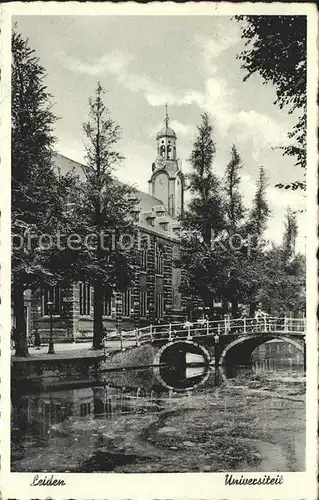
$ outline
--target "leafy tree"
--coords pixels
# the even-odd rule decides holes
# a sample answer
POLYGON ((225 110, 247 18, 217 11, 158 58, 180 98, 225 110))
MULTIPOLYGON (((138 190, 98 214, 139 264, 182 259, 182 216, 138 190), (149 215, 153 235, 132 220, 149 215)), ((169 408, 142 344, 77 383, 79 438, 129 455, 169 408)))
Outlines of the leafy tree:
POLYGON ((197 128, 197 134, 189 161, 193 171, 188 175, 189 191, 193 195, 189 205, 183 216, 182 225, 184 232, 183 242, 184 248, 182 259, 185 274, 182 288, 185 293, 190 293, 192 296, 198 294, 201 298, 206 307, 211 307, 213 298, 218 287, 219 263, 216 250, 213 243, 215 238, 223 232, 225 225, 223 202, 220 182, 213 170, 213 166, 216 148, 212 136, 213 131, 208 112, 201 115, 201 123, 197 128))
POLYGON ((242 195, 240 189, 242 162, 236 147, 233 145, 230 153, 231 157, 229 162, 226 167, 224 184, 225 196, 225 209, 227 224, 227 231, 224 236, 226 240, 226 252, 223 252, 223 289, 222 294, 226 300, 231 302, 233 316, 237 316, 238 306, 238 302, 241 294, 240 289, 240 282, 238 279, 238 271, 242 266, 242 262, 246 257, 245 252, 240 246, 240 244, 246 236, 245 220, 246 210, 243 203, 242 195))
POLYGON ((245 213, 245 209, 243 203, 242 196, 240 192, 240 173, 242 166, 241 159, 234 144, 231 150, 231 158, 226 168, 225 182, 226 200, 225 206, 228 219, 229 226, 231 230, 238 230, 240 225, 242 224, 245 213))
POLYGON ((295 255, 296 240, 298 233, 298 225, 296 215, 291 209, 292 208, 288 207, 286 215, 285 225, 285 229, 283 237, 283 250, 285 258, 288 261, 294 257, 295 255))
POLYGON ((131 188, 118 182, 113 175, 114 168, 121 162, 122 157, 114 148, 120 136, 119 126, 111 119, 109 111, 103 101, 104 90, 99 82, 93 98, 89 98, 89 119, 83 126, 85 136, 86 158, 86 166, 84 170, 86 181, 79 184, 75 208, 78 234, 82 236, 81 241, 85 241, 86 235, 91 235, 90 244, 82 245, 79 251, 81 255, 82 267, 79 273, 79 278, 86 279, 93 285, 94 294, 93 348, 99 349, 101 345, 103 326, 102 320, 103 312, 103 299, 111 296, 114 290, 123 291, 130 285, 134 271, 134 264, 130 256, 134 250, 128 244, 134 236, 135 229, 130 212, 135 202, 131 188))
MULTIPOLYGON (((293 142, 283 148, 284 154, 294 157, 297 166, 306 168, 306 105, 307 95, 306 82, 307 78, 306 37, 307 26, 306 21, 306 16, 234 16, 241 23, 242 37, 246 40, 245 44, 247 49, 237 56, 242 62, 242 67, 246 72, 244 81, 256 72, 260 74, 265 83, 271 82, 275 87, 277 95, 275 103, 281 108, 286 107, 290 113, 296 112, 297 120, 295 127, 288 135, 289 140, 293 142)), ((305 189, 305 182, 295 181, 287 185, 277 184, 278 187, 297 189, 305 189)))
POLYGON ((268 218, 270 214, 270 211, 266 196, 267 180, 265 171, 264 167, 260 167, 255 196, 254 196, 252 208, 249 214, 248 223, 248 227, 251 237, 255 237, 260 238, 265 230, 266 228, 268 218))
POLYGON ((213 170, 213 166, 216 150, 212 135, 213 130, 208 113, 201 114, 202 122, 197 128, 198 132, 189 161, 193 170, 188 176, 188 189, 192 195, 192 199, 184 218, 184 225, 190 229, 196 229, 200 234, 205 244, 210 245, 212 236, 218 234, 225 226, 223 205, 220 182, 213 170))
POLYGON ((14 30, 12 36, 12 125, 11 134, 12 186, 12 297, 15 321, 16 339, 16 356, 28 356, 24 310, 24 290, 48 283, 54 284, 59 277, 51 262, 52 250, 39 242, 50 236, 55 235, 64 210, 64 201, 72 183, 72 176, 57 176, 52 165, 52 147, 54 143, 53 129, 56 119, 52 111, 51 97, 44 83, 46 72, 35 53, 26 40, 14 30))

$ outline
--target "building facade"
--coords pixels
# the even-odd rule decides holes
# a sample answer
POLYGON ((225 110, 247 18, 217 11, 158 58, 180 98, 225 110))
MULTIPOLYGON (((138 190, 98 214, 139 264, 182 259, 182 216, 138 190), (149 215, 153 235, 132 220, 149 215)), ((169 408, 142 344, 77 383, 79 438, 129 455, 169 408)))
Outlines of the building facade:
MULTIPOLYGON (((182 164, 177 155, 177 137, 174 130, 169 127, 169 119, 166 112, 165 125, 156 136, 156 158, 152 165, 149 187, 149 193, 136 190, 134 195, 137 199, 137 204, 133 214, 140 237, 139 259, 135 266, 135 273, 133 285, 123 293, 115 292, 113 297, 105 299, 103 320, 104 326, 108 331, 117 328, 129 329, 150 324, 184 321, 188 314, 188 307, 186 298, 182 296, 180 291, 181 277, 179 227, 178 217, 183 214, 185 181, 182 171, 182 164)), ((53 302, 53 314, 52 319, 55 339, 62 341, 77 340, 91 337, 93 330, 93 287, 87 282, 76 282, 63 289, 59 286, 39 290, 32 294, 31 303, 32 328, 37 329, 42 339, 48 338, 50 328, 50 320, 48 303, 53 302)), ((73 169, 83 178, 83 165, 58 154, 55 158, 56 166, 63 172, 73 169)))

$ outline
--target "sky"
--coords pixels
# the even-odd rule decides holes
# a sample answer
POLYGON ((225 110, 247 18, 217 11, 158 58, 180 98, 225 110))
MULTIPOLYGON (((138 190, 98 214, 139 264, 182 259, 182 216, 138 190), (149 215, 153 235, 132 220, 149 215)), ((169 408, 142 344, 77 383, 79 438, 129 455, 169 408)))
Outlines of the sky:
MULTIPOLYGON (((166 102, 171 126, 177 134, 177 154, 183 164, 184 174, 191 170, 188 161, 202 113, 206 110, 210 113, 214 130, 213 135, 216 145, 215 172, 222 177, 230 157, 231 146, 235 144, 243 161, 242 190, 247 208, 251 204, 260 165, 264 166, 268 176, 267 196, 272 213, 265 236, 279 243, 283 232, 285 214, 288 206, 297 211, 304 209, 305 200, 302 193, 276 189, 275 183, 302 179, 302 173, 291 158, 283 156, 278 148, 288 142, 287 135, 297 118, 275 105, 276 94, 273 85, 267 84, 256 74, 243 82, 244 73, 236 56, 244 47, 238 22, 225 16, 15 16, 12 20, 17 22, 17 30, 25 36, 47 70, 46 84, 53 97, 54 111, 59 118, 55 126, 56 148, 62 154, 80 162, 84 160, 84 138, 81 125, 88 119, 88 101, 99 80, 106 91, 105 102, 114 120, 121 126, 122 134, 117 150, 126 157, 116 174, 120 179, 146 192, 151 172, 151 166, 156 156, 156 134, 164 124, 166 102)), ((299 225, 298 250, 305 251, 305 212, 298 215, 299 225)))

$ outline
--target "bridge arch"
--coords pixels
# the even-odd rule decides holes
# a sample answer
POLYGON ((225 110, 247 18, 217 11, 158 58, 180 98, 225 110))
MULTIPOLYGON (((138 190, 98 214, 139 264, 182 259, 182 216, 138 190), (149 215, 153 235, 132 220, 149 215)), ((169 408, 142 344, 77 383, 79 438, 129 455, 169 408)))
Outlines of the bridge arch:
POLYGON ((170 350, 184 350, 185 353, 188 352, 196 354, 200 354, 204 359, 207 364, 209 364, 211 360, 211 355, 207 349, 202 345, 196 342, 189 340, 174 340, 164 344, 156 353, 153 360, 153 365, 156 366, 160 365, 163 361, 163 358, 166 352, 170 350))
POLYGON ((302 345, 294 339, 288 336, 279 335, 281 336, 272 335, 274 336, 268 336, 254 335, 251 334, 246 336, 238 338, 227 345, 222 352, 219 361, 219 365, 227 364, 232 365, 237 365, 241 364, 246 365, 250 364, 250 358, 255 349, 261 345, 272 340, 282 340, 293 346, 304 355, 304 349, 302 345))
POLYGON ((179 387, 177 384, 167 380, 161 371, 161 366, 154 366, 153 371, 154 375, 159 382, 163 386, 167 389, 174 391, 172 392, 181 393, 190 392, 202 385, 206 382, 211 375, 209 367, 204 367, 202 373, 195 377, 195 376, 188 380, 188 384, 186 383, 185 387, 179 387))

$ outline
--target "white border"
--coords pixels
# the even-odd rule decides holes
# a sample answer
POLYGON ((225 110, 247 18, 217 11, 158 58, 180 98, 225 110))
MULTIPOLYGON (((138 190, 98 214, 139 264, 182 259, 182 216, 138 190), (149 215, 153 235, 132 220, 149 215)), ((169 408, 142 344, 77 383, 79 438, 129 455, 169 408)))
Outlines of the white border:
MULTIPOLYGON (((317 303, 317 265, 316 256, 317 210, 316 205, 317 183, 317 101, 318 63, 316 46, 317 34, 317 10, 315 4, 261 3, 197 3, 175 4, 170 2, 145 4, 125 3, 110 3, 42 2, 18 3, 1 4, 1 60, 2 80, 0 105, 1 109, 1 168, 2 197, 1 296, 2 302, 0 312, 3 334, 1 340, 1 389, 2 399, 1 444, 1 491, 3 499, 14 498, 21 500, 33 498, 76 499, 166 499, 220 499, 225 498, 299 500, 317 498, 316 472, 317 468, 317 414, 315 410, 317 398, 317 354, 318 348, 316 315, 317 303), (192 15, 281 14, 294 14, 307 15, 308 25, 308 123, 307 218, 308 222, 307 245, 307 313, 308 319, 307 366, 307 437, 306 472, 284 473, 284 484, 279 486, 248 486, 232 487, 224 485, 225 474, 219 473, 148 474, 70 474, 55 474, 55 478, 63 478, 68 485, 61 487, 30 487, 34 473, 10 473, 10 402, 9 398, 10 382, 10 195, 10 42, 12 15, 71 15, 158 15, 192 15)), ((247 473, 244 477, 261 477, 260 473, 247 473)))

